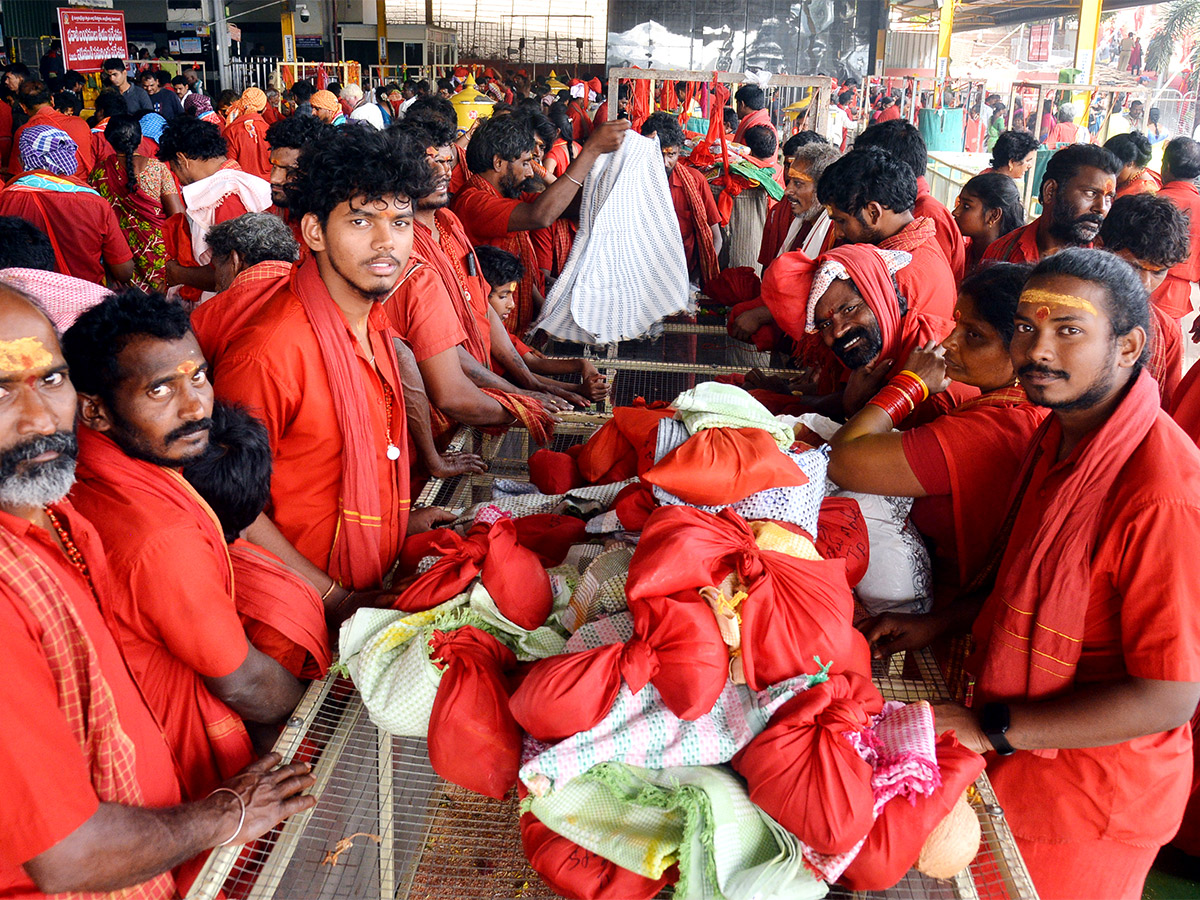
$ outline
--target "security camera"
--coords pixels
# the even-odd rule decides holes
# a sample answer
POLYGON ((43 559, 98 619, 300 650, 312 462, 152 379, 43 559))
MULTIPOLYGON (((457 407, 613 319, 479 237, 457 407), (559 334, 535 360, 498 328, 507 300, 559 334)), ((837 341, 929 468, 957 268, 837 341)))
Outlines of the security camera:
POLYGON ((301 22, 308 22, 311 15, 307 5, 301 4, 296 8, 301 22))

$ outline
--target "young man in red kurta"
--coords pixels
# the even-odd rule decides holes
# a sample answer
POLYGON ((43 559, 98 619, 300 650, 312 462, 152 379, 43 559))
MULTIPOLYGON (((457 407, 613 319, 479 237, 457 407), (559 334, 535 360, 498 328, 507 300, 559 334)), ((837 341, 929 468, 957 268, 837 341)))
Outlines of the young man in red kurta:
POLYGON ((1200 530, 1200 450, 1160 407, 1156 386, 1145 369, 1149 323, 1146 291, 1127 263, 1099 251, 1068 248, 1040 262, 1021 295, 1011 355, 1030 400, 1053 411, 1032 441, 1007 545, 990 596, 959 600, 955 625, 972 628, 977 650, 968 666, 976 678, 971 710, 947 702, 935 705, 939 731, 954 729, 962 743, 988 755, 988 773, 1041 898, 1137 898, 1157 850, 1177 832, 1191 785, 1192 737, 1189 723, 1200 696, 1200 574, 1180 536, 1200 530))
POLYGON ((300 215, 302 232, 312 254, 296 270, 288 288, 277 292, 225 352, 218 387, 222 399, 245 405, 266 424, 274 454, 271 501, 266 515, 247 535, 307 576, 327 600, 383 587, 407 534, 448 519, 446 512, 432 508, 410 513, 409 459, 404 396, 392 330, 382 306, 408 263, 412 240, 413 199, 431 191, 432 181, 423 148, 405 134, 361 128, 340 128, 322 137, 302 152, 294 179, 287 185, 289 210, 300 215))
MULTIPOLYGON (((1168 199, 1190 217, 1190 252, 1188 258, 1172 268, 1163 284, 1152 296, 1152 302, 1173 318, 1181 318, 1191 311, 1191 286, 1200 281, 1200 193, 1194 180, 1200 176, 1200 144, 1190 138, 1180 137, 1170 141, 1164 151, 1162 176, 1164 185, 1157 195, 1168 199)), ((1193 325, 1193 341, 1200 331, 1193 325)))
POLYGON ((297 795, 314 782, 303 763, 271 771, 280 757, 268 756, 203 801, 181 808, 177 768, 160 728, 127 670, 105 616, 111 578, 96 530, 64 498, 72 483, 77 449, 73 434, 77 401, 54 330, 44 313, 25 297, 0 286, 0 346, 17 350, 0 358, 0 389, 8 400, 0 412, 0 554, 0 651, 10 667, 9 688, 0 699, 0 756, 5 768, 5 790, 0 793, 0 894, 36 898, 45 893, 126 890, 121 896, 140 899, 178 897, 172 868, 221 842, 253 840, 287 815, 313 805, 316 799, 297 795))
MULTIPOLYGON (((763 126, 770 128, 775 134, 778 142, 778 130, 773 123, 766 108, 766 94, 757 84, 745 84, 735 92, 734 97, 739 123, 733 138, 734 143, 744 143, 744 135, 746 130, 752 127, 763 126)), ((778 161, 777 154, 766 161, 773 166, 778 161)))
POLYGON ((535 142, 532 130, 525 122, 514 117, 505 116, 486 120, 475 132, 467 149, 468 178, 462 191, 455 195, 452 206, 473 244, 487 243, 507 250, 520 258, 526 276, 519 287, 516 310, 506 326, 512 334, 521 334, 533 322, 544 298, 538 276, 540 272, 529 231, 548 227, 567 210, 591 167, 602 153, 616 151, 630 124, 621 120, 599 124, 574 161, 554 183, 530 200, 523 192, 525 183, 534 176, 531 163, 535 142))
POLYGON ((80 394, 81 414, 79 476, 71 500, 100 530, 109 564, 115 574, 111 602, 104 611, 115 621, 124 656, 163 727, 180 766, 185 798, 198 800, 253 760, 255 751, 242 720, 273 726, 293 711, 303 689, 292 675, 248 645, 235 610, 228 552, 213 512, 177 471, 207 447, 213 396, 207 364, 189 327, 187 311, 160 296, 131 291, 115 295, 84 313, 64 336, 64 351, 80 394))
POLYGON ((913 211, 917 193, 916 180, 909 165, 877 146, 852 151, 830 165, 821 177, 817 187, 819 201, 828 208, 834 224, 845 243, 869 243, 884 249, 900 250, 912 255, 912 262, 897 273, 897 282, 912 311, 934 315, 950 320, 957 297, 954 275, 936 238, 936 227, 930 218, 915 218, 913 211))
POLYGON ((270 179, 272 166, 269 158, 270 148, 266 138, 269 124, 262 114, 267 105, 266 95, 260 88, 252 87, 245 90, 238 103, 239 113, 224 129, 224 135, 229 145, 229 155, 240 164, 242 170, 264 179, 270 179))
POLYGON ((1117 176, 1121 168, 1120 161, 1109 151, 1094 145, 1080 144, 1064 148, 1053 155, 1047 165, 1040 188, 1039 198, 1044 211, 1036 220, 992 242, 982 259, 1012 262, 1036 263, 1041 259, 1066 247, 1091 247, 1115 196, 1117 176))
POLYGON ((91 140, 91 130, 83 119, 58 112, 51 104, 51 92, 41 81, 29 80, 23 82, 18 92, 18 101, 30 117, 14 132, 9 167, 10 174, 16 175, 26 170, 20 156, 20 136, 26 129, 40 125, 45 125, 65 131, 77 145, 77 169, 71 175, 85 182, 89 180, 96 161, 91 140))

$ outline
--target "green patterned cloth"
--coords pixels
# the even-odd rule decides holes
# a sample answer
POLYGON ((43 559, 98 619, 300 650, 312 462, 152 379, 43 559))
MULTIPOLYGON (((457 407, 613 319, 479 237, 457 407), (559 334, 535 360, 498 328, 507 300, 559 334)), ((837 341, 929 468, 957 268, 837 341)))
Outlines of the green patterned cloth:
POLYGON ((676 410, 676 418, 683 422, 690 434, 709 428, 759 428, 768 431, 781 450, 788 450, 795 441, 792 429, 778 421, 766 407, 745 390, 736 386, 715 382, 706 382, 679 395, 671 404, 676 410))
POLYGON ((681 873, 674 895, 681 900, 719 900, 754 897, 760 900, 820 900, 828 888, 804 867, 799 841, 753 804, 742 782, 725 766, 678 767, 660 770, 642 769, 619 763, 603 763, 545 797, 529 797, 524 804, 551 830, 630 870, 655 879, 676 862, 681 873))
POLYGON ((429 640, 435 630, 446 630, 471 625, 491 634, 513 650, 519 660, 539 659, 563 652, 567 633, 560 624, 579 579, 578 571, 567 565, 548 570, 553 593, 553 608, 546 624, 530 632, 503 617, 484 587, 477 580, 469 590, 429 610, 416 613, 385 609, 361 609, 342 625, 339 641, 340 664, 361 694, 371 720, 382 730, 398 735, 425 738, 441 672, 430 660, 429 640))

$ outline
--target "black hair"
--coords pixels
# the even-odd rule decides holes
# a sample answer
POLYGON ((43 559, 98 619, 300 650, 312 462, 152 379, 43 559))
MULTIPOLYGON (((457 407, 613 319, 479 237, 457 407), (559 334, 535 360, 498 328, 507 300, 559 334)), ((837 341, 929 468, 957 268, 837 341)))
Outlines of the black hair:
POLYGON ((1118 175, 1122 168, 1120 161, 1109 150, 1092 144, 1072 144, 1055 152, 1047 164, 1039 190, 1039 200, 1045 205, 1044 193, 1047 182, 1053 181, 1060 188, 1078 174, 1083 167, 1092 167, 1100 169, 1114 176, 1118 175))
POLYGON ((142 139, 142 133, 138 119, 132 115, 123 114, 111 117, 103 133, 105 138, 116 153, 124 158, 126 169, 126 188, 131 193, 137 193, 138 186, 133 157, 142 139))
POLYGON ((914 178, 919 178, 925 175, 928 164, 927 148, 924 140, 915 126, 905 120, 893 120, 869 126, 854 141, 854 149, 869 147, 878 147, 889 152, 894 157, 907 165, 912 171, 914 178))
POLYGON ((404 118, 422 124, 435 120, 439 120, 457 130, 458 120, 454 105, 448 100, 435 94, 415 99, 406 112, 404 118))
POLYGON ((917 193, 916 179, 909 166, 878 146, 853 150, 829 165, 817 184, 818 201, 823 205, 831 205, 848 214, 857 216, 868 203, 875 202, 897 213, 909 212, 915 204, 917 193))
POLYGON ((740 121, 735 110, 731 108, 727 107, 723 111, 723 123, 727 131, 736 131, 740 121))
POLYGON ((102 70, 105 71, 121 70, 122 71, 126 70, 126 63, 120 58, 113 57, 105 60, 102 64, 102 70))
POLYGON ((227 141, 216 124, 196 118, 184 116, 176 116, 168 122, 160 139, 157 154, 159 160, 169 163, 182 154, 192 159, 207 160, 225 156, 228 151, 227 141))
POLYGON ((53 96, 53 105, 56 110, 62 113, 74 116, 79 116, 83 109, 83 99, 79 95, 72 91, 66 90, 61 90, 53 96))
POLYGON ((111 295, 97 305, 84 312, 62 337, 63 354, 71 370, 72 381, 78 392, 99 397, 108 405, 112 406, 116 386, 124 376, 119 364, 119 355, 134 338, 147 337, 165 341, 178 341, 190 332, 189 312, 181 305, 166 299, 160 292, 146 293, 136 288, 130 288, 111 295))
POLYGON ((994 168, 1003 168, 1014 162, 1020 162, 1031 152, 1036 151, 1040 145, 1036 139, 1029 133, 1020 131, 1006 130, 999 135, 993 148, 990 164, 994 168))
POLYGON ((208 446, 202 455, 184 465, 181 473, 217 516, 227 543, 232 543, 245 528, 252 524, 265 507, 269 498, 272 466, 272 452, 266 426, 244 407, 218 401, 213 404, 208 446))
POLYGON ((837 97, 837 101, 840 105, 847 103, 854 98, 854 91, 847 89, 838 93, 837 97))
POLYGON ((1101 226, 1098 237, 1107 251, 1126 250, 1138 259, 1163 267, 1175 266, 1190 256, 1190 237, 1188 216, 1166 198, 1143 193, 1121 197, 1114 201, 1101 226))
POLYGON ((56 259, 52 243, 46 233, 24 218, 16 216, 0 216, 0 269, 14 267, 36 269, 47 271, 57 271, 56 259))
POLYGON ((1173 179, 1190 181, 1200 177, 1200 144, 1191 138, 1183 137, 1177 137, 1168 142, 1164 152, 1163 160, 1164 164, 1169 170, 1173 179))
POLYGON ((106 89, 98 94, 95 100, 95 108, 97 116, 102 119, 125 113, 127 109, 127 105, 122 95, 114 89, 106 89))
POLYGON ((438 91, 445 90, 454 93, 454 86, 452 80, 449 78, 443 77, 437 79, 438 91))
POLYGON ((641 133, 645 136, 656 134, 661 147, 665 148, 669 147, 682 148, 684 144, 684 133, 675 116, 664 112, 657 112, 647 117, 641 128, 641 133))
POLYGON ((734 97, 736 101, 744 104, 754 110, 763 109, 766 104, 766 98, 765 93, 762 88, 755 84, 745 84, 735 92, 734 97))
POLYGON ((568 160, 574 161, 574 124, 568 115, 566 105, 561 101, 556 101, 547 108, 547 117, 556 127, 560 136, 566 141, 568 160))
POLYGON ((408 114, 401 120, 392 124, 394 128, 414 130, 417 135, 417 139, 426 147, 441 147, 454 143, 457 136, 457 125, 446 121, 442 115, 426 107, 424 111, 415 116, 408 114))
POLYGON ((506 161, 516 160, 524 153, 533 151, 535 147, 533 132, 527 121, 511 116, 496 117, 492 116, 477 128, 468 145, 466 152, 467 165, 472 173, 478 174, 491 170, 496 156, 506 161))
POLYGON ((793 157, 799 148, 811 143, 830 143, 825 137, 814 131, 800 131, 790 136, 784 143, 782 150, 784 157, 793 157))
POLYGON ((475 254, 480 266, 481 271, 485 279, 493 289, 499 286, 514 282, 520 282, 524 275, 524 267, 519 258, 508 251, 485 244, 481 244, 475 247, 475 254))
POLYGON ((334 94, 334 96, 340 98, 340 94, 342 86, 340 82, 334 80, 329 82, 328 82, 325 89, 334 94))
POLYGON ((971 296, 979 313, 998 333, 1007 349, 1015 331, 1015 316, 1021 292, 1033 268, 1032 264, 998 262, 987 266, 962 280, 959 286, 959 294, 971 296))
POLYGON ((72 90, 86 84, 86 79, 83 74, 75 70, 67 70, 60 79, 60 86, 65 90, 72 90))
POLYGON ((187 85, 189 84, 185 76, 180 74, 171 78, 170 82, 173 86, 182 85, 187 85))
POLYGON ((1135 131, 1114 136, 1104 143, 1104 148, 1114 154, 1123 165, 1134 165, 1144 169, 1152 160, 1152 148, 1148 139, 1143 133, 1135 131))
POLYGON ((298 114, 277 120, 268 127, 266 134, 266 140, 270 148, 275 149, 282 148, 300 150, 327 132, 332 126, 323 122, 314 115, 298 114))
POLYGON ((1107 296, 1106 308, 1114 339, 1129 334, 1135 327, 1141 327, 1148 337, 1142 355, 1132 373, 1134 377, 1149 358, 1151 339, 1150 314, 1148 293, 1131 265, 1113 254, 1100 250, 1084 248, 1066 248, 1042 259, 1030 275, 1030 281, 1043 276, 1062 275, 1102 285, 1107 296))
POLYGON ((19 87, 17 91, 18 102, 27 109, 31 110, 36 106, 47 104, 51 102, 52 96, 50 89, 41 81, 28 77, 19 87))
POLYGON ((302 149, 294 178, 285 185, 288 209, 297 217, 313 212, 324 227, 333 210, 342 203, 361 197, 371 202, 393 195, 403 195, 415 202, 433 192, 434 178, 426 157, 426 147, 412 135, 398 129, 378 130, 371 128, 333 128, 302 149))
POLYGON ((1013 178, 998 171, 974 176, 963 185, 961 191, 969 193, 978 199, 987 212, 998 209, 1002 212, 999 234, 1006 234, 1025 224, 1025 214, 1021 196, 1013 178))
POLYGON ((297 103, 301 103, 310 102, 312 97, 315 93, 316 89, 312 82, 305 80, 297 80, 292 84, 291 91, 293 96, 297 103))
POLYGON ((759 159, 767 159, 775 153, 778 145, 775 133, 772 129, 764 125, 747 128, 743 134, 743 141, 749 149, 752 156, 759 159))

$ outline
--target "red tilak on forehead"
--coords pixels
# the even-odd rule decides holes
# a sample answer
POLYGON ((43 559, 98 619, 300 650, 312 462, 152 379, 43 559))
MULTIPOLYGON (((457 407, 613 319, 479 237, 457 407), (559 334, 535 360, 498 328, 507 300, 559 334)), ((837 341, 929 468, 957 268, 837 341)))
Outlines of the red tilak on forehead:
POLYGON ((1035 318, 1042 321, 1049 317, 1050 312, 1049 308, 1046 306, 1039 306, 1035 312, 1035 318))
POLYGON ((178 365, 176 370, 178 374, 185 375, 192 375, 198 368, 198 364, 193 360, 188 359, 178 365))

